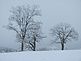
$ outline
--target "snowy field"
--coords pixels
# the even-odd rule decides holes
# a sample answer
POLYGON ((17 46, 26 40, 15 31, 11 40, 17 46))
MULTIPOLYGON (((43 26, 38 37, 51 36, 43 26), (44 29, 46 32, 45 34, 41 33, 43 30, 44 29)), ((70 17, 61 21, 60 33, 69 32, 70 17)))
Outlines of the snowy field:
POLYGON ((0 53, 0 61, 81 61, 81 50, 67 50, 65 51, 39 51, 35 52, 33 51, 21 52, 17 52, 13 53, 15 52, 9 53, 0 53))

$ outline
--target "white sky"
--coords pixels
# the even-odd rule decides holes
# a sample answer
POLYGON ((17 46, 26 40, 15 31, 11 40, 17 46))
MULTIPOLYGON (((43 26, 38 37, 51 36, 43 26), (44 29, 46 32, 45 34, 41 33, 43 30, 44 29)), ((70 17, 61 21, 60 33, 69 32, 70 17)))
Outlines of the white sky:
MULTIPOLYGON (((42 17, 41 15, 40 21, 43 22, 43 27, 42 25, 43 29, 43 31, 47 36, 48 34, 49 35, 50 31, 49 31, 51 27, 61 22, 65 22, 71 24, 71 26, 75 28, 78 33, 79 31, 79 40, 76 41, 69 44, 67 48, 70 49, 81 49, 81 26, 80 28, 81 24, 81 0, 0 0, 0 47, 7 47, 14 48, 12 47, 16 48, 20 48, 16 46, 20 43, 18 43, 16 42, 15 33, 12 31, 6 30, 8 29, 3 28, 3 26, 8 24, 8 18, 10 14, 9 9, 10 11, 11 7, 20 5, 29 4, 36 4, 40 6, 42 17)), ((45 43, 41 44, 44 46, 48 46, 45 44, 49 44, 49 41, 52 39, 48 38, 50 37, 48 36, 47 39, 46 39, 43 41, 47 43, 43 44, 45 43)))

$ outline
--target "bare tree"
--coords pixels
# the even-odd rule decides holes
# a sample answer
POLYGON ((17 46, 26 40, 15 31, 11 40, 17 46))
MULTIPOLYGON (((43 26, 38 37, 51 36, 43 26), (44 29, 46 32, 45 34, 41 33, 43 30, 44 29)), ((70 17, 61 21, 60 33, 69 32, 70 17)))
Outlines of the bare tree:
POLYGON ((1 47, 0 48, 0 53, 4 53, 11 52, 17 52, 17 50, 11 48, 1 47))
POLYGON ((54 35, 55 41, 53 42, 60 43, 61 43, 61 48, 62 46, 61 50, 64 50, 64 45, 65 45, 67 41, 71 40, 75 40, 73 39, 77 40, 78 38, 78 33, 73 29, 75 28, 72 28, 69 24, 63 23, 60 24, 50 30, 53 32, 51 33, 53 37, 54 35))
POLYGON ((27 43, 26 46, 27 47, 32 50, 35 51, 36 51, 36 48, 37 44, 36 43, 40 42, 41 39, 44 38, 41 31, 41 22, 32 22, 28 27, 27 40, 29 40, 25 42, 27 43))
POLYGON ((26 38, 28 27, 29 24, 34 21, 34 19, 38 16, 40 16, 40 12, 39 8, 35 5, 31 7, 29 6, 19 6, 15 8, 12 8, 11 12, 10 10, 11 14, 9 18, 10 21, 8 25, 8 29, 15 31, 17 35, 17 39, 18 37, 20 44, 21 42, 21 51, 25 50, 24 49, 24 39, 26 38))

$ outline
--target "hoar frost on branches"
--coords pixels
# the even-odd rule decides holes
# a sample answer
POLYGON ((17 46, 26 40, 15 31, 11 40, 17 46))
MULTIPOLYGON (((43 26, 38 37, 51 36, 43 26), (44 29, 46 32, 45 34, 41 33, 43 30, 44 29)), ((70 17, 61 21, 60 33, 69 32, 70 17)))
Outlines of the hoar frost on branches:
POLYGON ((78 32, 74 31, 76 30, 70 26, 70 24, 65 23, 61 23, 51 29, 51 33, 55 40, 53 41, 56 43, 60 43, 62 48, 60 49, 63 50, 64 50, 64 46, 67 42, 68 41, 73 40, 77 40, 78 38, 78 32))
POLYGON ((20 44, 21 42, 21 51, 25 50, 24 49, 24 45, 26 37, 28 33, 27 31, 30 29, 28 28, 30 24, 34 22, 35 18, 41 15, 40 13, 40 9, 35 5, 31 7, 29 6, 18 6, 14 8, 12 8, 11 12, 10 10, 11 14, 9 18, 10 21, 8 25, 8 29, 15 31, 17 35, 17 39, 18 37, 20 44))

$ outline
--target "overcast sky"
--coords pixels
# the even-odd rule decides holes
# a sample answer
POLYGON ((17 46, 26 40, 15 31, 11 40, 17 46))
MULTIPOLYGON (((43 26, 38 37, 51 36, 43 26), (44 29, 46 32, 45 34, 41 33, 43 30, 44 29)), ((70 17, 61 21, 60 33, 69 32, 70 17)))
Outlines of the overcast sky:
MULTIPOLYGON (((81 26, 80 28, 81 24, 81 0, 0 0, 0 47, 5 47, 14 48, 12 47, 17 48, 19 48, 19 43, 16 42, 15 32, 14 31, 10 31, 4 28, 3 27, 3 26, 8 24, 8 19, 10 14, 9 10, 13 7, 26 4, 31 4, 29 5, 33 4, 31 5, 35 4, 40 6, 42 16, 40 17, 40 21, 43 22, 42 30, 46 35, 49 35, 50 31, 49 31, 52 26, 53 26, 60 23, 60 22, 72 24, 70 25, 75 28, 75 30, 79 33, 80 37, 79 35, 79 40, 70 42, 70 43, 67 48, 70 49, 81 49, 81 26)), ((44 39, 44 42, 47 42, 40 45, 44 46, 48 46, 45 44, 49 44, 49 41, 52 40, 48 37, 50 36, 47 36, 47 39, 44 39)))

